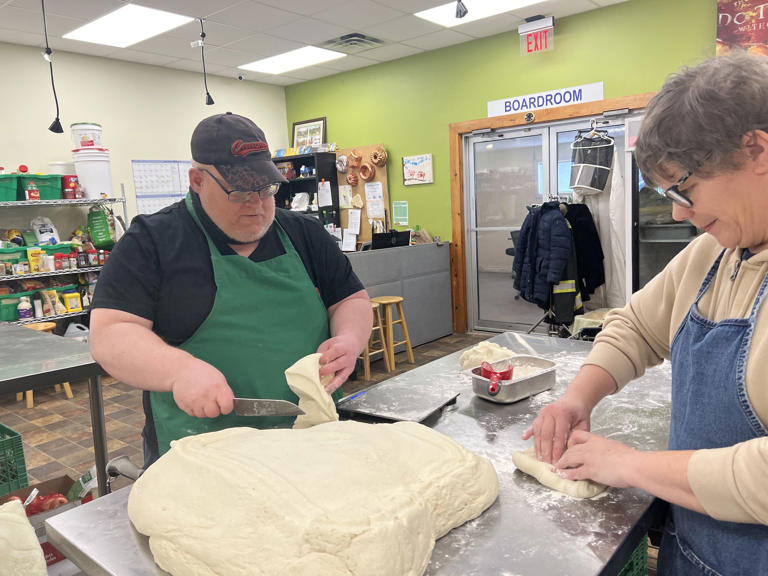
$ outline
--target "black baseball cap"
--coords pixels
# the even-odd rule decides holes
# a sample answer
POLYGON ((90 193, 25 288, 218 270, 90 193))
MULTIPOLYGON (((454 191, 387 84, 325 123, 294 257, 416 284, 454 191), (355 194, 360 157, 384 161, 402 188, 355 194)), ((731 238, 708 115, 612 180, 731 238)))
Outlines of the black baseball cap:
POLYGON ((192 157, 196 162, 213 165, 222 176, 234 189, 247 190, 254 190, 276 183, 287 182, 272 160, 268 145, 263 131, 250 119, 230 112, 207 117, 199 123, 193 132, 190 144, 192 157))

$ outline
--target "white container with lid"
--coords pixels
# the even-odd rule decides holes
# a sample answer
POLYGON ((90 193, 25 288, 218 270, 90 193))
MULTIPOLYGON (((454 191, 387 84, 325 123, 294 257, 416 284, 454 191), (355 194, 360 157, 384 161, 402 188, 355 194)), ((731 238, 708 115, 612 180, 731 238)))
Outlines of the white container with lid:
POLYGON ((74 175, 75 173, 74 163, 70 161, 71 162, 61 161, 52 161, 48 163, 49 171, 48 169, 49 174, 74 175))
POLYGON ((71 127, 73 143, 76 148, 102 148, 102 130, 101 125, 94 123, 72 123, 71 127))
POLYGON ((112 196, 112 177, 108 150, 100 148, 86 148, 73 150, 74 167, 79 183, 84 189, 86 198, 93 199, 112 196))

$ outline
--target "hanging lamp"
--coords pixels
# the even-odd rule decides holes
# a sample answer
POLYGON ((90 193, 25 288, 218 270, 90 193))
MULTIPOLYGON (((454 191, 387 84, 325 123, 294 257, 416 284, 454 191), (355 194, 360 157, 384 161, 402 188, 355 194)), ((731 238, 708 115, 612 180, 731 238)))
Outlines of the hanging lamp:
POLYGON ((48 128, 51 132, 58 133, 63 133, 63 129, 59 117, 60 113, 58 100, 55 85, 52 60, 51 57, 52 51, 49 46, 45 10, 45 4, 44 0, 41 0, 45 42, 45 49, 43 53, 44 59, 48 62, 50 71, 51 82, 56 108, 56 116, 54 120, 48 128))
POLYGON ((467 15, 468 11, 462 0, 457 0, 456 11, 456 18, 462 18, 467 15))
POLYGON ((214 101, 212 97, 209 92, 207 84, 207 77, 205 65, 204 44, 206 35, 204 31, 203 18, 197 18, 200 22, 201 29, 200 38, 199 44, 201 49, 201 56, 203 73, 205 90, 206 94, 206 98, 205 105, 213 105, 214 101))

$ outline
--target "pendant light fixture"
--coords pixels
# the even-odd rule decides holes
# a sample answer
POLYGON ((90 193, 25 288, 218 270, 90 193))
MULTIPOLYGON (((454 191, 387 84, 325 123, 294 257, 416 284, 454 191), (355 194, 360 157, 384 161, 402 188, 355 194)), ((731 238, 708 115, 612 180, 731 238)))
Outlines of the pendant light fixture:
POLYGON ((462 18, 467 15, 468 11, 462 0, 457 0, 456 11, 456 18, 462 18))
POLYGON ((207 85, 207 77, 205 65, 204 46, 205 39, 206 35, 204 31, 203 20, 202 18, 198 18, 200 22, 201 30, 200 38, 202 39, 198 43, 201 49, 201 56, 206 96, 205 105, 213 105, 214 101, 209 92, 207 85))
POLYGON ((51 82, 56 108, 56 116, 54 120, 48 128, 51 132, 58 133, 63 133, 63 129, 59 117, 59 105, 55 86, 53 68, 51 57, 52 51, 49 46, 48 39, 44 0, 41 0, 45 42, 45 49, 43 53, 43 57, 49 63, 51 82))

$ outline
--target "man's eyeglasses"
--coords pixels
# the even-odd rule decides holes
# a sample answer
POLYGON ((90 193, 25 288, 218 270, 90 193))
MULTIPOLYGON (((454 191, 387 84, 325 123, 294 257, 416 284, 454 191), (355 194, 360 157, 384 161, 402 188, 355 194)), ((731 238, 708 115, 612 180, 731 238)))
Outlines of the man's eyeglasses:
POLYGON ((667 189, 659 192, 661 194, 679 206, 690 209, 693 205, 692 201, 687 196, 680 192, 679 187, 681 186, 692 176, 693 172, 689 171, 684 174, 680 179, 667 189))
POLYGON ((233 189, 229 190, 223 185, 221 181, 208 170, 203 168, 201 170, 209 175, 227 195, 230 201, 238 203, 243 203, 248 201, 254 194, 258 194, 261 199, 264 200, 274 196, 279 190, 280 184, 271 184, 256 190, 243 190, 233 189))

